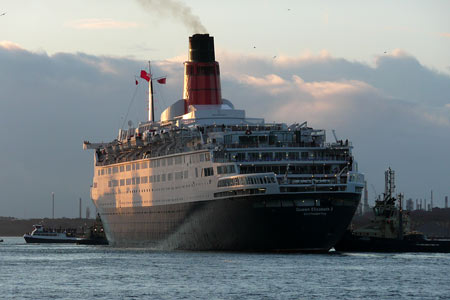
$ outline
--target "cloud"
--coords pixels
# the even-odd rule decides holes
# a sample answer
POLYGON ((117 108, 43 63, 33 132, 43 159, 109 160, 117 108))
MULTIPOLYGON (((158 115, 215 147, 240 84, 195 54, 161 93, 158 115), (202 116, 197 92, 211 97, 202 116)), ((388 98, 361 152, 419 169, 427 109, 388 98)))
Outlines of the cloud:
POLYGON ((10 41, 2 40, 4 41, 0 41, 0 47, 1 47, 8 50, 21 50, 23 49, 20 45, 10 41))
MULTIPOLYGON (((306 121, 315 128, 336 129, 339 139, 351 139, 360 169, 379 191, 383 188, 383 170, 391 165, 398 173, 398 190, 410 197, 423 198, 432 187, 437 199, 448 192, 449 173, 442 159, 448 156, 450 121, 450 77, 425 67, 412 56, 400 50, 385 56, 378 57, 375 65, 333 57, 330 53, 299 55, 295 57, 281 56, 282 60, 230 52, 223 48, 215 55, 221 66, 222 96, 231 100, 238 109, 246 109, 248 117, 263 117, 270 122, 276 121, 289 123, 306 121)), ((0 42, 0 91, 0 134, 5 140, 0 158, 1 215, 23 216, 23 207, 27 207, 26 217, 48 216, 48 204, 51 192, 55 192, 57 202, 56 215, 76 216, 79 196, 88 202, 92 173, 93 153, 80 150, 82 141, 110 141, 116 137, 117 130, 126 119, 135 123, 146 118, 146 84, 134 85, 134 77, 148 63, 125 58, 62 53, 51 55, 27 51, 11 42, 0 42), (125 114, 136 87, 137 93, 129 114, 125 120, 125 114)), ((154 73, 168 76, 167 85, 157 86, 156 105, 159 112, 182 97, 184 55, 151 64, 154 73)))
POLYGON ((123 22, 117 21, 110 19, 81 19, 64 24, 68 27, 78 29, 95 29, 93 30, 102 29, 123 29, 134 28, 138 27, 138 24, 134 22, 123 22))

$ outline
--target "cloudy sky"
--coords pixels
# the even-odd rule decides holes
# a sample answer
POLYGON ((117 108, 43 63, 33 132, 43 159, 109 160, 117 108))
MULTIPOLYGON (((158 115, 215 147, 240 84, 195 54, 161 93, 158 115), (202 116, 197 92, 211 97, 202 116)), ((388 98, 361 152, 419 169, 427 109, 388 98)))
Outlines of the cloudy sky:
MULTIPOLYGON (((429 198, 433 188, 436 205, 443 205, 444 196, 450 194, 450 54, 450 1, 375 1, 371 3, 357 1, 228 1, 221 4, 211 1, 140 0, 130 1, 108 0, 41 0, 2 0, 0 7, 0 216, 43 217, 51 215, 51 193, 55 192, 57 216, 74 217, 78 215, 78 198, 82 198, 85 205, 89 203, 89 189, 93 174, 93 153, 81 150, 83 140, 108 141, 114 138, 124 121, 131 120, 135 123, 146 118, 145 85, 137 85, 137 95, 126 118, 126 112, 135 91, 134 76, 152 59, 155 73, 168 76, 167 86, 159 86, 156 107, 160 111, 181 97, 183 61, 187 58, 187 37, 197 32, 207 32, 215 37, 216 57, 221 66, 222 95, 253 118, 262 116, 268 121, 303 122, 317 128, 325 128, 330 139, 334 128, 339 138, 352 140, 359 167, 378 194, 383 190, 384 170, 390 165, 396 172, 398 189, 408 198, 429 198)), ((370 188, 369 197, 374 198, 374 189, 370 188)))

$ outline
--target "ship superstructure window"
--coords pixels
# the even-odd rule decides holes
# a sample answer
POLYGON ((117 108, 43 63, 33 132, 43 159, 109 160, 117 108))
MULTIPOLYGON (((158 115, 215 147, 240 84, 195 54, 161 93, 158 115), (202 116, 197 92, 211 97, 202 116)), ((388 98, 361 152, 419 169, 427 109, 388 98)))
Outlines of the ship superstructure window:
POLYGON ((142 170, 143 169, 147 168, 148 165, 147 162, 142 162, 141 165, 142 170))
POLYGON ((161 181, 165 182, 166 180, 166 174, 162 174, 161 177, 161 181))
POLYGON ((275 160, 282 160, 286 158, 286 153, 284 152, 275 152, 275 160))
POLYGON ((124 167, 122 164, 119 168, 120 172, 124 172, 124 167))
POLYGON ((250 161, 254 161, 259 159, 259 153, 251 152, 248 153, 248 158, 250 161))
POLYGON ((185 170, 183 176, 184 179, 187 179, 188 177, 188 170, 185 170))
POLYGON ((299 160, 300 154, 299 156, 299 152, 289 152, 288 155, 289 160, 299 160))
POLYGON ((98 175, 99 177, 101 173, 99 169, 98 171, 98 175))
POLYGON ((179 171, 181 172, 175 172, 175 180, 182 180, 183 178, 183 171, 179 171))
POLYGON ((167 165, 169 166, 173 165, 173 159, 174 158, 170 157, 168 158, 167 159, 167 165))
POLYGON ((217 169, 217 174, 226 174, 235 173, 235 166, 233 165, 227 165, 223 166, 218 166, 217 169))
POLYGON ((135 185, 136 183, 137 185, 140 184, 140 177, 136 177, 135 185))
POLYGON ((211 167, 207 168, 203 168, 202 171, 202 176, 204 177, 213 176, 214 174, 213 168, 211 167))
POLYGON ((131 178, 127 178, 126 181, 126 185, 131 185, 131 181, 132 183, 131 178))
POLYGON ((108 174, 111 174, 112 172, 112 168, 108 168, 108 174))
POLYGON ((118 167, 116 166, 112 168, 113 174, 118 173, 118 167))
POLYGON ((131 165, 129 164, 127 165, 126 166, 126 171, 131 171, 131 165))
POLYGON ((168 181, 172 181, 173 177, 173 174, 172 173, 168 173, 167 175, 167 179, 168 181))
POLYGON ((120 186, 124 186, 125 184, 125 179, 120 179, 120 186))
POLYGON ((181 164, 182 162, 182 157, 181 156, 177 156, 176 158, 175 156, 175 164, 181 164))
POLYGON ((142 178, 141 176, 141 182, 142 184, 146 184, 148 181, 148 177, 147 176, 143 176, 142 178))

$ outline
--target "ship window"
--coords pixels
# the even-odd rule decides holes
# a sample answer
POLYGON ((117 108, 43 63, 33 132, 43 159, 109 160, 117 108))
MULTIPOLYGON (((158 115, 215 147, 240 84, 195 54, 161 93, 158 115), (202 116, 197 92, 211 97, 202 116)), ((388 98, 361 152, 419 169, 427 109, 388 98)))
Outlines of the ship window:
POLYGON ((120 179, 120 186, 124 186, 125 184, 125 179, 120 179))
POLYGON ((108 168, 107 170, 109 175, 110 173, 111 175, 111 170, 112 172, 111 168, 108 168))
POLYGON ((224 174, 225 173, 224 168, 224 166, 218 166, 217 169, 217 174, 224 174))
POLYGON ((275 160, 282 160, 286 158, 286 153, 284 152, 275 152, 275 160))
POLYGON ((175 172, 175 180, 182 180, 183 178, 183 171, 179 171, 181 172, 175 172))
POLYGON ((141 166, 142 169, 147 168, 147 162, 143 162, 142 161, 141 166))
POLYGON ((289 160, 298 160, 299 158, 299 152, 289 152, 288 155, 289 160))
POLYGON ((101 173, 99 169, 98 171, 98 175, 99 177, 101 173))
POLYGON ((273 153, 271 152, 265 152, 261 153, 261 159, 265 161, 271 161, 273 158, 273 153))
MULTIPOLYGON (((157 175, 156 177, 156 181, 159 182, 160 182, 160 175, 157 175)), ((163 173, 163 175, 164 175, 164 174, 163 173)))
POLYGON ((172 173, 168 173, 167 175, 167 179, 168 181, 172 181, 173 177, 173 174, 172 173))
POLYGON ((175 158, 175 164, 181 164, 182 162, 182 157, 180 156, 176 157, 175 158))
POLYGON ((250 152, 248 153, 249 159, 250 161, 254 161, 259 159, 259 153, 254 153, 250 152))
POLYGON ((183 176, 184 179, 187 179, 188 177, 188 170, 185 170, 183 176))
POLYGON ((136 165, 136 170, 139 170, 140 168, 140 164, 138 163, 134 164, 136 165))
POLYGON ((211 157, 210 153, 208 152, 206 153, 205 154, 205 159, 206 161, 210 161, 211 160, 210 156, 211 157))
POLYGON ((120 167, 120 172, 124 172, 124 167, 122 164, 120 167))
POLYGON ((201 153, 199 156, 200 163, 201 162, 203 162, 205 160, 204 155, 204 153, 201 153))
POLYGON ((136 178, 134 177, 130 180, 132 180, 132 185, 135 185, 136 183, 136 178))
POLYGON ((142 178, 141 176, 141 183, 144 184, 148 182, 148 177, 147 176, 143 176, 142 178))
MULTIPOLYGON (((161 177, 161 181, 165 182, 166 180, 166 174, 162 174, 161 177)), ((158 180, 159 182, 159 179, 158 180)))
POLYGON ((308 159, 309 155, 309 153, 307 152, 301 152, 301 158, 304 160, 308 159))
POLYGON ((195 168, 195 176, 198 177, 198 170, 199 169, 195 168))
POLYGON ((173 159, 174 158, 170 157, 168 158, 167 159, 167 165, 169 166, 173 165, 173 159))
POLYGON ((126 171, 131 171, 131 165, 129 164, 127 165, 126 166, 126 171))
POLYGON ((108 187, 111 187, 112 185, 111 181, 108 181, 108 187))
POLYGON ((118 173, 118 167, 116 166, 112 168, 113 174, 118 173))
POLYGON ((204 177, 213 176, 214 174, 213 168, 211 167, 207 168, 203 168, 202 170, 202 174, 204 177))
MULTIPOLYGON (((161 166, 164 166, 162 167, 166 166, 166 159, 161 159, 161 166)), ((159 168, 159 163, 158 166, 159 168)))
POLYGON ((114 187, 118 186, 118 180, 112 180, 112 186, 114 187))
POLYGON ((131 185, 131 178, 127 178, 126 181, 126 185, 131 185))

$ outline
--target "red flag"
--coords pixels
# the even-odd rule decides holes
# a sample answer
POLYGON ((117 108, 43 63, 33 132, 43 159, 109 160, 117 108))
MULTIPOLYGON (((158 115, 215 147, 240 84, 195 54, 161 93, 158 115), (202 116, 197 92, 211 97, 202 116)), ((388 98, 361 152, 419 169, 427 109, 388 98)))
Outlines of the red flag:
POLYGON ((166 78, 164 77, 165 78, 158 79, 157 82, 161 84, 166 84, 166 78))
POLYGON ((141 70, 140 77, 146 80, 146 81, 150 81, 150 74, 148 74, 145 70, 141 70))

